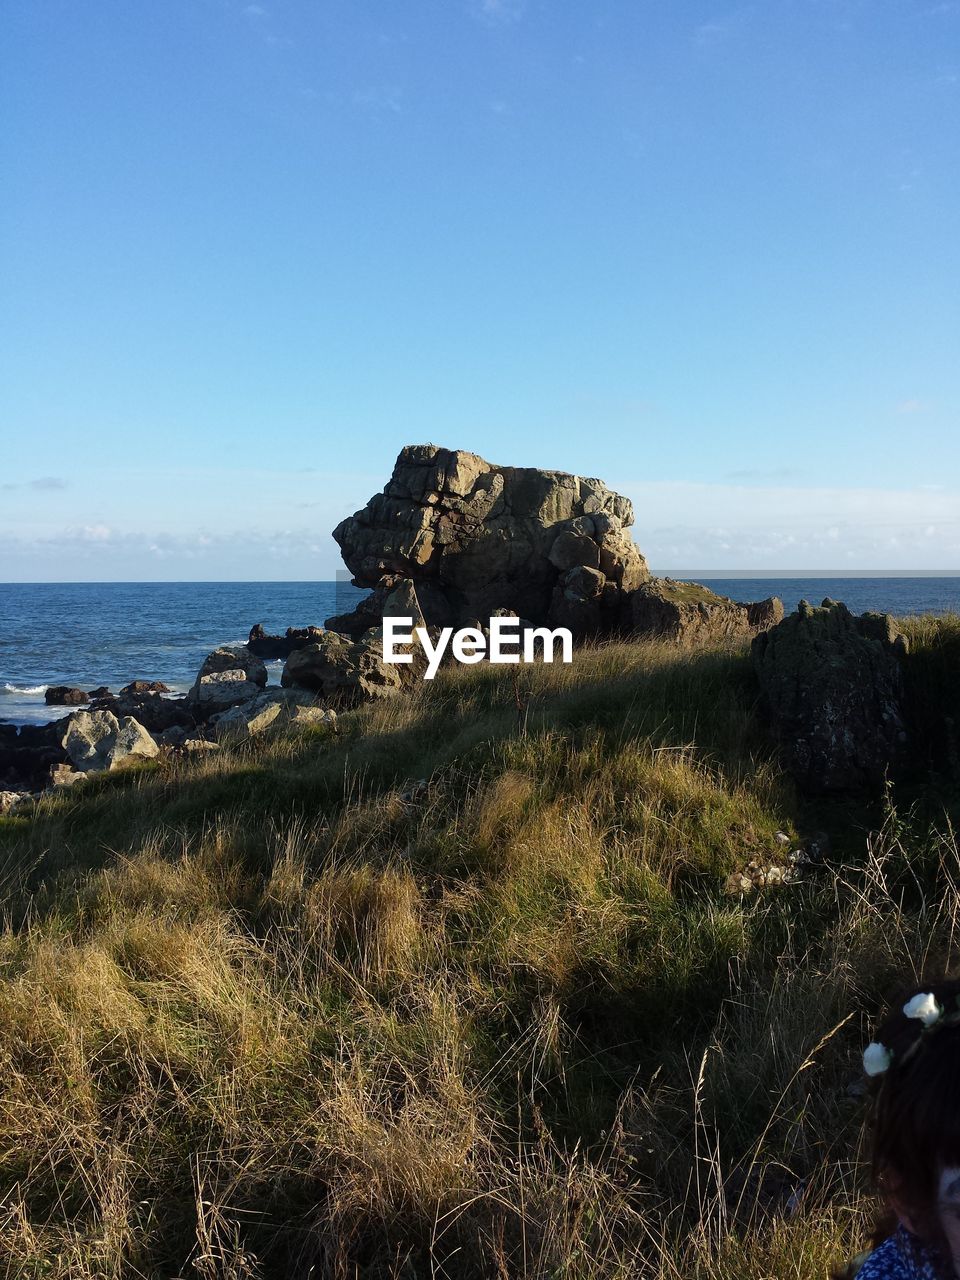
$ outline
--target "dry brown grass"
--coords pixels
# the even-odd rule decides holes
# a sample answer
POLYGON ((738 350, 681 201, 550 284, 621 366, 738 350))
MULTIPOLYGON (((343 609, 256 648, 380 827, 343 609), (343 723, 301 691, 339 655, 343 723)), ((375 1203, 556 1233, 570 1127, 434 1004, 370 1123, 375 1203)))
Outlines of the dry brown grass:
POLYGON ((614 646, 584 654, 577 667, 526 671, 522 688, 495 670, 452 671, 423 697, 346 716, 338 739, 311 733, 98 784, 0 827, 10 873, 0 948, 0 1260, 10 1277, 156 1277, 476 1278, 810 1280, 853 1250, 867 1211, 857 1153, 861 1103, 847 1093, 871 1019, 890 987, 916 970, 957 967, 958 847, 948 822, 890 813, 869 841, 854 811, 812 814, 799 805, 756 721, 743 657, 735 651, 691 657, 662 646, 614 646), (840 832, 830 864, 793 887, 740 899, 723 894, 726 873, 754 857, 777 858, 776 830, 805 831, 816 819, 840 832))

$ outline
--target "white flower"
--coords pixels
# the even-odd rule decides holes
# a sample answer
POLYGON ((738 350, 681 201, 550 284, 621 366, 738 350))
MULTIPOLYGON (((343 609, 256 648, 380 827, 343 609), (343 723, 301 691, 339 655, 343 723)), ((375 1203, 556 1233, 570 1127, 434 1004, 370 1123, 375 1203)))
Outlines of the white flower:
POLYGON ((863 1058, 863 1066, 865 1073, 869 1076, 874 1076, 886 1072, 893 1059, 893 1054, 887 1047, 877 1042, 871 1042, 864 1051, 863 1058))
POLYGON ((938 1021, 943 1011, 932 993, 919 993, 910 999, 903 1007, 903 1013, 908 1018, 920 1020, 924 1027, 929 1027, 938 1021))

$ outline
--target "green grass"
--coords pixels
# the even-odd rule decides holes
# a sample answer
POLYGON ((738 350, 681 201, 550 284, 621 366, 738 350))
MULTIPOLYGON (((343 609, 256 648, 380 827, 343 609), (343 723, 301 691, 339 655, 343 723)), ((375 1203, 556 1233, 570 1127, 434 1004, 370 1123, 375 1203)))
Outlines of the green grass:
MULTIPOLYGON (((164 762, 100 779, 43 801, 32 815, 0 819, 0 1206, 0 1257, 10 1277, 365 1277, 680 1278, 815 1277, 856 1249, 870 1210, 857 1157, 862 1105, 848 1094, 871 1021, 891 987, 918 969, 956 966, 957 846, 949 824, 950 789, 916 788, 887 810, 835 803, 814 808, 797 797, 758 718, 749 658, 742 647, 686 654, 665 643, 585 648, 569 667, 449 669, 409 698, 343 715, 337 729, 264 740, 193 763, 164 762), (833 838, 829 863, 793 886, 730 897, 724 882, 748 863, 783 860, 778 830, 800 843, 826 828, 833 838)), ((934 689, 956 624, 913 623, 914 673, 934 689)))

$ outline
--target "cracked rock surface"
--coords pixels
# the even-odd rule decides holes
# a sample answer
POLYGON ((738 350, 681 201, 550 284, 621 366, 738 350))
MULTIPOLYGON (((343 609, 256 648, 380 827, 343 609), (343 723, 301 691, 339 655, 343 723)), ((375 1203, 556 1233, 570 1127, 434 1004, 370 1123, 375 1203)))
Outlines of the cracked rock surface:
POLYGON ((374 596, 352 613, 327 620, 331 629, 358 636, 384 613, 383 604, 405 581, 415 584, 417 605, 427 625, 459 626, 500 609, 511 610, 537 624, 568 625, 580 636, 618 625, 625 596, 650 578, 646 562, 628 534, 633 518, 632 503, 599 480, 546 469, 497 466, 470 452, 417 444, 402 449, 387 486, 360 510, 340 523, 333 533, 357 585, 373 588, 374 596))

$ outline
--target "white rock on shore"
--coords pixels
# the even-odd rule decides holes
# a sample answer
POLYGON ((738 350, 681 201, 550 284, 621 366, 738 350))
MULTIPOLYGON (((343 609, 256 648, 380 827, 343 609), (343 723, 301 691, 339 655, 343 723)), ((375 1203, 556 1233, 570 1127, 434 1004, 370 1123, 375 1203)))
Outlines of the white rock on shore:
POLYGON ((124 717, 121 721, 110 711, 78 712, 71 717, 62 744, 71 763, 82 773, 112 769, 130 758, 151 758, 159 755, 159 747, 144 727, 132 717, 124 717))

